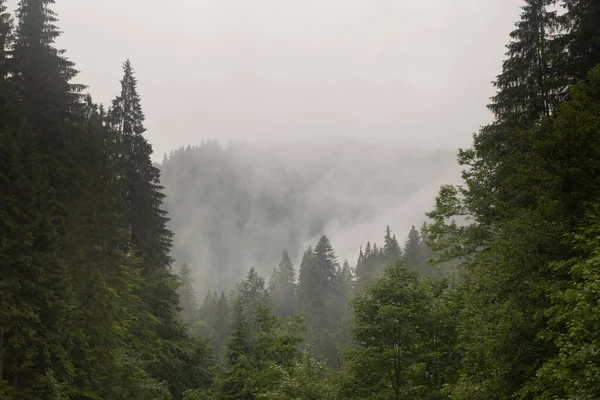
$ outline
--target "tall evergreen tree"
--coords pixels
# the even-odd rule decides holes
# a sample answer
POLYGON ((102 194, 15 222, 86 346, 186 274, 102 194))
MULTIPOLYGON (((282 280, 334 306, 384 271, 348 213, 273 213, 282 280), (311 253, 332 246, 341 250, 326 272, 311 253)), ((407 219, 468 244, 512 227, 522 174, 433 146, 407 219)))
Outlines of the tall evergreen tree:
POLYGON ((310 245, 304 252, 302 258, 299 269, 298 293, 299 309, 305 313, 311 309, 311 305, 313 297, 314 284, 314 251, 310 245))
POLYGON ((275 306, 275 312, 281 316, 292 316, 297 310, 296 283, 295 270, 286 250, 282 253, 282 257, 278 267, 274 272, 269 283, 270 292, 275 306))
POLYGON ((563 18, 565 31, 563 39, 568 51, 569 65, 569 71, 573 81, 586 78, 587 73, 600 62, 600 28, 597 22, 600 18, 600 4, 594 0, 563 0, 566 13, 563 18))
POLYGON ((246 276, 239 289, 239 296, 244 305, 244 309, 247 317, 251 319, 259 305, 264 305, 271 304, 272 300, 265 286, 265 280, 258 273, 254 267, 252 267, 246 276))
POLYGON ((172 234, 166 227, 166 212, 160 208, 164 197, 161 191, 160 180, 160 171, 152 163, 151 158, 152 148, 143 135, 146 129, 143 124, 145 119, 141 106, 141 101, 137 91, 137 83, 131 63, 127 60, 123 65, 124 75, 121 81, 121 93, 113 101, 110 113, 111 124, 116 131, 120 133, 122 171, 126 196, 126 210, 128 229, 131 235, 131 241, 135 247, 144 257, 144 264, 148 270, 159 270, 169 265, 171 261, 169 256, 172 234))
POLYGON ((517 28, 511 33, 511 41, 508 47, 507 58, 503 65, 503 70, 494 83, 498 90, 497 94, 492 98, 493 102, 489 107, 496 115, 498 120, 512 127, 529 127, 543 116, 547 116, 551 114, 557 105, 559 96, 565 89, 564 73, 556 69, 560 66, 561 48, 554 39, 559 27, 559 22, 555 11, 550 7, 556 0, 525 0, 525 4, 522 8, 521 20, 516 24, 517 28))
POLYGON ((179 273, 181 282, 181 286, 179 289, 179 296, 181 308, 181 318, 190 330, 198 317, 198 310, 197 296, 193 286, 194 281, 191 275, 192 273, 187 263, 184 262, 179 273))
MULTIPOLYGON (((171 246, 172 233, 166 227, 167 220, 166 213, 162 208, 163 195, 160 183, 160 172, 153 164, 150 157, 152 152, 151 146, 144 137, 144 116, 141 106, 141 101, 137 91, 137 82, 130 62, 126 61, 123 66, 124 74, 121 84, 121 94, 115 98, 109 111, 110 127, 117 132, 119 140, 118 160, 120 169, 119 174, 124 192, 124 227, 129 233, 130 251, 141 258, 143 280, 138 291, 143 307, 132 330, 136 332, 134 345, 138 348, 148 364, 147 371, 156 379, 168 382, 171 393, 178 396, 185 389, 186 379, 195 379, 203 376, 202 365, 193 366, 188 363, 196 362, 194 357, 182 354, 181 346, 191 341, 183 325, 179 320, 179 301, 177 293, 180 284, 176 275, 171 271, 169 251, 171 246), (171 364, 171 368, 164 367, 171 364)), ((204 342, 195 342, 197 354, 203 354, 204 342)))
POLYGON ((420 236, 414 225, 412 225, 407 238, 405 245, 404 253, 407 261, 410 268, 416 269, 420 267, 422 262, 423 258, 420 236))
POLYGON ((226 295, 222 291, 215 305, 213 323, 212 346, 217 360, 222 360, 222 357, 226 340, 229 334, 229 312, 226 295))
POLYGON ((335 362, 336 354, 335 344, 332 343, 332 336, 341 320, 339 283, 337 275, 339 266, 335 252, 327 236, 322 235, 314 250, 310 248, 304 253, 300 269, 299 291, 300 295, 300 307, 306 316, 309 333, 320 356, 324 357, 331 363, 335 362))
POLYGON ((387 264, 392 264, 396 262, 402 255, 402 251, 398 242, 395 236, 391 232, 389 224, 386 228, 384 239, 383 254, 384 262, 387 264))

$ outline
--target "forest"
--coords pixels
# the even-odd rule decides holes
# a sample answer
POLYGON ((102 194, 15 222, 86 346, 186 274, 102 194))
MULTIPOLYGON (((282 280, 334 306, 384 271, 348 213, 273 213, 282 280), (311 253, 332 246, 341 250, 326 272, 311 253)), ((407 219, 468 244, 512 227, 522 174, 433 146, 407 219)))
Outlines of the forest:
MULTIPOLYGON (((236 164, 246 152, 230 153, 214 142, 174 151, 161 164, 153 163, 135 69, 125 60, 119 90, 108 107, 95 103, 82 84, 73 83, 79 71, 55 43, 60 33, 52 0, 21 0, 14 14, 0 1, 0 359, 0 399, 165 399, 188 400, 217 399, 600 399, 600 41, 600 3, 596 0, 525 0, 511 35, 501 73, 493 82, 496 92, 488 106, 495 119, 475 133, 470 147, 457 151, 461 182, 441 184, 433 207, 413 226, 382 226, 380 243, 366 235, 352 260, 337 252, 325 230, 332 220, 351 221, 363 213, 338 195, 315 214, 305 212, 316 205, 300 195, 318 188, 319 170, 297 177, 282 191, 248 187, 260 170, 236 164), (260 222, 275 225, 277 234, 270 236, 265 229, 251 241, 241 241, 256 211, 260 222), (187 214, 194 203, 208 202, 197 221, 210 225, 180 233, 187 214), (211 266, 228 274, 225 278, 196 273, 211 266), (269 245, 268 255, 248 250, 261 241, 269 245), (205 211, 222 204, 218 215, 205 215, 205 211), (177 192, 189 187, 191 200, 177 192), (196 247, 211 248, 211 253, 191 251, 196 247), (280 237, 287 224, 299 224, 280 237)), ((410 193, 418 189, 408 183, 395 191, 410 193)))

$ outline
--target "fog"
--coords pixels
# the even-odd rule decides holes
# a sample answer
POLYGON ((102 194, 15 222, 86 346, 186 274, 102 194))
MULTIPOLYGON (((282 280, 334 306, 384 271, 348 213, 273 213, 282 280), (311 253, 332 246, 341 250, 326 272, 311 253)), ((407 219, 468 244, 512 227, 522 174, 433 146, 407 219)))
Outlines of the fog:
POLYGON ((338 142, 332 140, 318 143, 304 141, 294 145, 274 144, 261 146, 244 144, 232 145, 225 149, 215 143, 208 143, 198 148, 177 151, 162 165, 167 209, 172 220, 170 227, 176 234, 173 254, 176 268, 186 261, 192 270, 200 292, 210 289, 231 289, 253 265, 267 279, 278 262, 282 251, 286 248, 297 268, 303 250, 310 244, 314 245, 321 234, 329 235, 340 260, 347 258, 353 266, 361 246, 368 241, 381 243, 386 225, 390 225, 402 244, 412 224, 420 226, 425 219, 424 213, 432 209, 435 195, 440 184, 457 182, 460 168, 456 165, 454 152, 407 151, 399 147, 350 141, 338 142))
MULTIPOLYGON (((520 0, 438 0, 416 1, 394 0, 255 0, 173 0, 169 2, 153 0, 58 0, 54 8, 60 18, 59 25, 64 33, 57 42, 82 72, 78 80, 88 85, 96 101, 109 102, 118 91, 122 62, 130 57, 140 82, 140 90, 147 119, 147 135, 155 150, 155 161, 174 148, 215 138, 223 142, 243 140, 258 143, 322 137, 371 141, 384 140, 402 146, 452 149, 469 145, 471 132, 492 119, 484 107, 494 90, 489 83, 500 70, 505 46, 519 11, 520 0)), ((14 8, 17 0, 9 0, 9 8, 14 8)))

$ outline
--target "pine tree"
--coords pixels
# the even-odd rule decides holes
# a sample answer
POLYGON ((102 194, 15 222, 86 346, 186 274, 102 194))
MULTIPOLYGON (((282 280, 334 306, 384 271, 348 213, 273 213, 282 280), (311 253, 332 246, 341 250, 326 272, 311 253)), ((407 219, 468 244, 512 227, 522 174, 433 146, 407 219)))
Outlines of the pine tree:
POLYGON ((124 185, 126 193, 126 211, 128 226, 131 236, 131 241, 135 247, 144 257, 144 264, 148 270, 164 268, 170 264, 171 260, 169 256, 172 234, 166 227, 166 212, 160 209, 164 196, 161 192, 160 179, 160 171, 152 164, 151 159, 152 148, 143 136, 145 129, 143 124, 145 119, 141 106, 140 98, 137 92, 137 83, 131 63, 127 60, 123 65, 124 75, 121 81, 121 94, 113 100, 110 112, 111 124, 121 136, 121 157, 124 185))
POLYGON ((337 272, 337 280, 340 290, 342 301, 345 304, 349 298, 352 291, 354 278, 352 270, 349 263, 346 258, 343 263, 339 268, 337 272))
POLYGON ((578 79, 584 79, 589 71, 600 63, 600 28, 598 22, 600 19, 600 4, 594 0, 563 0, 564 5, 566 12, 563 19, 566 30, 562 38, 568 51, 569 57, 569 64, 568 69, 573 82, 578 79))
POLYGON ((265 280, 259 275, 254 267, 252 267, 246 276, 245 280, 242 283, 239 292, 240 299, 243 303, 247 318, 251 319, 259 305, 271 304, 271 299, 265 285, 265 280))
POLYGON ((313 296, 314 285, 312 285, 314 274, 314 252, 311 245, 304 251, 299 269, 298 293, 299 307, 303 312, 310 309, 313 296))
POLYGON ((188 328, 191 329, 197 318, 199 309, 198 310, 197 296, 193 286, 194 281, 191 275, 192 273, 187 263, 184 262, 179 273, 181 282, 181 286, 179 289, 179 295, 181 310, 181 318, 188 328))
POLYGON ((225 399, 250 399, 254 398, 247 387, 247 376, 252 369, 249 358, 253 350, 253 345, 251 337, 250 323, 247 319, 243 301, 240 297, 235 300, 232 321, 232 331, 227 344, 226 359, 228 370, 227 377, 220 384, 219 390, 225 399))
POLYGON ((212 343, 214 352, 217 360, 221 360, 224 350, 224 346, 229 333, 229 312, 227 303, 227 299, 224 292, 222 292, 215 305, 212 329, 213 332, 212 337, 212 343))
MULTIPOLYGON (((169 382, 169 389, 174 396, 179 396, 192 383, 185 380, 196 379, 206 376, 201 364, 193 365, 196 361, 193 357, 183 354, 181 347, 191 342, 184 325, 179 321, 179 314, 177 290, 180 284, 176 275, 172 273, 170 266, 171 260, 169 253, 171 246, 172 234, 166 227, 167 220, 166 213, 161 207, 164 196, 161 192, 160 179, 160 172, 151 161, 152 148, 144 137, 144 115, 142 111, 140 98, 137 92, 137 82, 131 65, 128 60, 123 66, 124 74, 121 84, 121 94, 115 98, 109 111, 110 127, 117 132, 119 140, 118 160, 120 169, 119 174, 124 192, 124 227, 129 233, 130 251, 141 258, 143 283, 139 289, 139 294, 143 307, 133 329, 135 333, 135 346, 148 364, 146 369, 156 380, 169 382)), ((195 342, 196 354, 204 354, 205 342, 195 342)))
POLYGON ((197 319, 198 319, 199 323, 193 333, 200 335, 204 337, 213 339, 214 335, 213 328, 215 321, 216 300, 217 296, 216 293, 209 289, 203 300, 203 304, 199 307, 197 319))
POLYGON ((543 116, 548 116, 553 112, 566 85, 563 74, 557 69, 560 64, 561 48, 553 38, 559 27, 559 21, 555 11, 550 8, 554 0, 526 0, 520 20, 516 25, 517 29, 511 32, 511 42, 508 46, 507 59, 503 65, 503 70, 494 83, 498 90, 497 94, 492 98, 493 102, 489 107, 496 115, 498 120, 513 127, 529 127, 543 116))
POLYGON ((414 269, 418 269, 421 265, 423 258, 420 237, 419 233, 416 229, 414 225, 412 225, 410 230, 408 236, 405 246, 404 253, 407 261, 410 268, 414 269))
POLYGON ((391 232, 389 224, 386 228, 385 236, 384 237, 383 256, 385 264, 392 264, 396 262, 402 255, 402 251, 396 238, 391 232))
POLYGON ((275 307, 276 314, 283 316, 292 316, 297 310, 296 287, 296 282, 295 271, 292 263, 286 250, 284 250, 279 266, 275 270, 269 283, 269 288, 275 307))
POLYGON ((354 275, 349 263, 345 258, 343 263, 339 268, 337 274, 337 289, 339 301, 334 305, 338 308, 335 312, 339 314, 339 324, 335 333, 335 337, 334 342, 337 347, 342 348, 346 346, 350 343, 349 330, 351 311, 349 305, 354 289, 354 275))
POLYGON ((310 335, 320 356, 325 357, 330 363, 334 363, 336 358, 335 344, 332 343, 332 336, 341 320, 339 283, 337 275, 339 266, 335 252, 327 236, 322 235, 313 252, 310 246, 304 254, 300 268, 299 291, 300 306, 307 319, 307 324, 310 335))

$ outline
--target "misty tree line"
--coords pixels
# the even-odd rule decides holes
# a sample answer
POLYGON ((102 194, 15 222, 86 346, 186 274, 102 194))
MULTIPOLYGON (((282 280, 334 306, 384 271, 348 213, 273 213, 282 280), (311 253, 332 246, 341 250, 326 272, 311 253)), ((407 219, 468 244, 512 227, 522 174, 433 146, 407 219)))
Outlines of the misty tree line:
POLYGON ((520 20, 516 25, 490 107, 496 119, 474 135, 473 147, 459 151, 459 162, 464 169, 462 186, 442 186, 424 232, 412 229, 407 243, 429 243, 418 250, 403 249, 397 261, 399 244, 388 231, 383 246, 366 245, 354 271, 347 262, 340 263, 326 236, 304 253, 295 279, 291 261, 284 256, 269 284, 252 269, 232 294, 214 294, 196 311, 185 269, 179 278, 170 271, 172 235, 167 226, 159 171, 150 161, 151 147, 144 138, 144 117, 132 67, 126 61, 120 91, 108 109, 96 104, 72 80, 77 74, 73 64, 53 44, 58 32, 50 0, 21 0, 14 19, 0 0, 0 323, 0 397, 19 399, 434 399, 595 399, 600 397, 599 333, 600 261, 600 3, 595 0, 525 0, 520 20), (452 276, 423 277, 414 268, 428 251, 440 262, 458 263, 452 276), (212 336, 212 348, 202 335, 212 336))
MULTIPOLYGON (((235 144, 224 147, 211 140, 196 146, 188 146, 171 151, 159 165, 165 196, 164 206, 169 215, 168 227, 176 234, 171 253, 178 269, 184 260, 189 263, 196 281, 196 289, 203 294, 210 288, 230 291, 251 265, 255 265, 260 274, 267 277, 280 259, 282 248, 294 256, 302 253, 304 243, 327 232, 340 242, 350 234, 354 236, 352 243, 363 241, 365 233, 353 228, 368 223, 379 229, 381 224, 395 222, 393 217, 380 223, 375 222, 384 211, 411 215, 404 208, 414 208, 417 200, 430 201, 439 185, 446 182, 443 176, 452 176, 456 158, 452 151, 434 152, 411 152, 400 147, 343 142, 333 148, 323 144, 289 146, 281 145, 235 144)), ((421 214, 423 210, 411 214, 421 214)))
MULTIPOLYGON (((451 315, 454 297, 444 270, 427 268, 427 257, 434 255, 423 240, 427 238, 427 225, 423 224, 420 234, 413 225, 403 248, 387 226, 382 247, 369 243, 360 252, 355 268, 351 268, 347 259, 340 263, 328 237, 323 234, 314 247, 310 246, 304 251, 297 272, 286 250, 267 283, 252 267, 241 283, 228 295, 209 290, 200 307, 194 288, 190 266, 182 265, 180 297, 183 306, 182 317, 192 332, 210 338, 215 356, 220 364, 211 389, 187 391, 185 399, 210 398, 244 399, 249 398, 343 398, 368 396, 369 387, 378 383, 364 374, 365 363, 372 365, 384 377, 395 362, 399 371, 419 359, 424 363, 421 368, 406 376, 402 373, 398 376, 393 389, 430 396, 441 391, 449 367, 456 360, 452 357, 456 334, 451 315), (393 318, 394 313, 402 313, 401 308, 392 306, 389 317, 373 326, 376 310, 368 297, 376 293, 385 296, 398 296, 408 301, 409 313, 415 314, 417 320, 404 335, 392 338, 398 348, 378 355, 353 344, 371 338, 374 329, 387 334, 408 328, 400 318, 393 318), (411 348, 404 340, 420 342, 419 348, 411 348), (400 360, 393 360, 400 348, 403 354, 400 360), (354 325, 349 319, 353 310, 355 314, 354 325)), ((384 395, 389 398, 394 392, 387 390, 384 395)))
MULTIPOLYGON (((427 257, 433 254, 424 241, 426 224, 424 223, 421 236, 413 227, 404 247, 404 252, 388 226, 384 239, 385 245, 379 248, 376 243, 367 243, 363 252, 362 247, 355 267, 351 267, 347 260, 340 262, 327 236, 323 235, 315 246, 310 246, 304 251, 298 268, 294 267, 287 250, 283 251, 279 264, 273 271, 268 281, 264 280, 253 266, 246 277, 246 281, 256 282, 266 294, 262 300, 272 306, 274 313, 282 317, 289 317, 301 312, 306 320, 311 343, 315 346, 317 355, 333 365, 338 361, 337 348, 344 344, 340 341, 331 340, 327 341, 325 337, 346 336, 341 325, 347 313, 347 304, 353 294, 364 288, 384 270, 385 266, 393 264, 405 254, 408 268, 425 276, 443 276, 445 271, 441 269, 433 270, 427 264, 427 257), (413 233, 418 233, 416 242, 413 233), (326 341, 319 345, 320 340, 326 341)), ((209 290, 200 304, 192 275, 193 267, 184 262, 179 273, 182 283, 179 293, 182 308, 181 315, 182 319, 193 332, 212 339, 216 357, 220 360, 227 340, 232 302, 239 292, 243 283, 238 283, 233 291, 226 294, 225 291, 209 290)))

